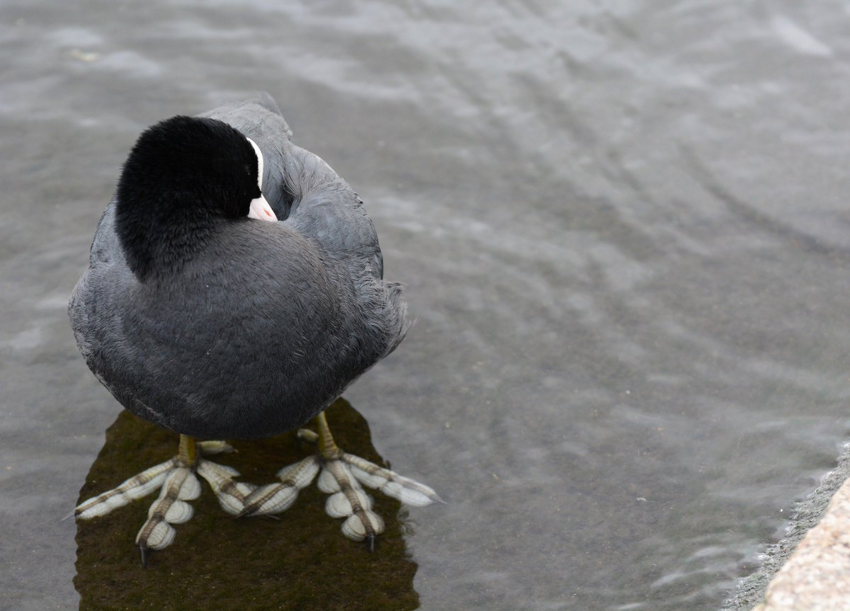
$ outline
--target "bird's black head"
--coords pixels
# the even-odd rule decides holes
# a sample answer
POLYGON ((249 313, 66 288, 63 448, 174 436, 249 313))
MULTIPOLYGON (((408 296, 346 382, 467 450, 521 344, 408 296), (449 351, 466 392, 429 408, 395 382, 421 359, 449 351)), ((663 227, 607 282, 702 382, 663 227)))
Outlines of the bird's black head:
POLYGON ((216 119, 176 116, 151 127, 141 134, 124 165, 117 189, 116 216, 116 229, 130 268, 142 281, 152 275, 173 271, 202 246, 217 224, 226 219, 237 219, 248 216, 252 200, 261 197, 262 171, 262 155, 256 145, 236 129, 216 119))

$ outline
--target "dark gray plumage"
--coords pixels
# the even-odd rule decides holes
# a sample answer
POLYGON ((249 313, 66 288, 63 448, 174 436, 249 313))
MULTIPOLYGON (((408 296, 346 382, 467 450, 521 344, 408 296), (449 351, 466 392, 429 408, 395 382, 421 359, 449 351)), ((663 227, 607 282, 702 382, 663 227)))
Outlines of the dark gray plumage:
POLYGON ((348 385, 397 346, 408 329, 400 284, 383 281, 382 257, 374 227, 356 193, 323 160, 291 143, 289 128, 271 97, 265 94, 254 100, 223 106, 202 116, 225 122, 256 142, 265 157, 263 191, 280 222, 217 218, 208 220, 196 233, 186 232, 188 253, 171 269, 142 280, 129 268, 124 248, 132 236, 121 243, 116 228, 117 197, 109 204, 97 228, 91 250, 90 263, 71 296, 69 312, 77 343, 89 367, 125 408, 154 423, 180 433, 200 438, 250 438, 270 436, 300 426, 330 404, 348 385))

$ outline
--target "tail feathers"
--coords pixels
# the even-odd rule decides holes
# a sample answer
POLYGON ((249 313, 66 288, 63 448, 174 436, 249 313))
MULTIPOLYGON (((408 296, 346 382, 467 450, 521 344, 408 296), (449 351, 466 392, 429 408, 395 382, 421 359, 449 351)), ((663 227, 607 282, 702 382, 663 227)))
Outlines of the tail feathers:
POLYGON ((386 308, 387 314, 386 323, 387 337, 387 349, 384 356, 388 355, 394 351, 403 340, 413 323, 414 322, 407 319, 407 304, 404 298, 404 285, 396 282, 385 282, 384 284, 387 291, 387 304, 386 308))
POLYGON ((292 137, 292 132, 273 97, 265 92, 257 92, 250 98, 223 105, 215 109, 198 115, 202 117, 209 117, 223 121, 232 125, 244 132, 253 130, 259 133, 271 130, 275 137, 279 137, 283 133, 287 139, 292 137))
POLYGON ((264 91, 257 91, 254 101, 268 110, 278 115, 283 116, 279 107, 272 95, 264 91))

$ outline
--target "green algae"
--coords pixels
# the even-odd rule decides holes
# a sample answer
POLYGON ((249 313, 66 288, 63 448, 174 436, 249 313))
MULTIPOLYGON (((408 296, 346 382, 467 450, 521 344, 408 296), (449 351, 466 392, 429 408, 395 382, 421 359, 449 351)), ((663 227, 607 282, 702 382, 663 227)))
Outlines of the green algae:
MULTIPOLYGON (((340 531, 342 521, 328 517, 324 512, 325 497, 314 484, 301 492, 295 504, 275 520, 267 518, 233 519, 222 510, 206 482, 201 497, 191 503, 196 512, 189 522, 176 525, 177 535, 173 545, 160 552, 151 552, 147 569, 142 567, 134 539, 155 496, 136 501, 105 516, 77 523, 77 575, 73 581, 80 596, 80 611, 151 609, 166 611, 199 608, 254 610, 404 611, 419 608, 419 598, 412 585, 417 566, 407 554, 404 539, 403 511, 397 501, 375 493, 375 511, 385 519, 386 529, 371 554, 365 544, 348 541, 340 531)), ((80 492, 80 502, 117 485, 122 481, 177 454, 177 436, 123 411, 106 433, 106 444, 95 461, 80 492)), ((236 453, 211 457, 214 461, 235 467, 242 473, 242 481, 260 484, 273 482, 276 471, 316 450, 292 432, 266 440, 233 442, 236 453)), ((379 464, 385 464, 372 445, 368 424, 346 401, 338 400, 326 412, 339 447, 379 464)))

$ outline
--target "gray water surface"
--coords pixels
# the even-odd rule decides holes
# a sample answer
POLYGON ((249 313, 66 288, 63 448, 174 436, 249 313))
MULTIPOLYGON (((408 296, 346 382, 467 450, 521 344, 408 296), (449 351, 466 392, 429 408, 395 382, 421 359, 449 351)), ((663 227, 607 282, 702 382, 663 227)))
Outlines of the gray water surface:
POLYGON ((194 114, 264 89, 275 95, 300 145, 324 157, 364 198, 381 237, 388 279, 404 281, 416 324, 404 344, 345 394, 369 422, 375 447, 400 472, 432 485, 450 504, 410 512, 417 526, 407 545, 418 568, 414 584, 423 609, 562 610, 706 610, 719 608, 739 577, 753 569, 762 544, 781 534, 788 509, 830 469, 850 428, 850 275, 850 178, 850 12, 843 3, 680 1, 556 2, 505 0, 496 3, 406 2, 146 1, 7 2, 0 12, 0 609, 74 609, 75 525, 64 521, 120 407, 87 370, 75 347, 65 313, 66 298, 87 262, 89 242, 131 144, 145 126, 173 114, 194 114))

